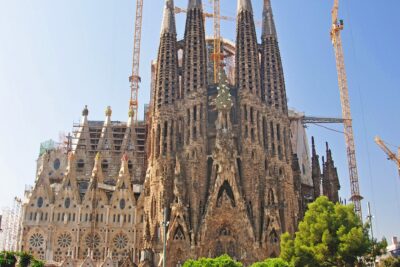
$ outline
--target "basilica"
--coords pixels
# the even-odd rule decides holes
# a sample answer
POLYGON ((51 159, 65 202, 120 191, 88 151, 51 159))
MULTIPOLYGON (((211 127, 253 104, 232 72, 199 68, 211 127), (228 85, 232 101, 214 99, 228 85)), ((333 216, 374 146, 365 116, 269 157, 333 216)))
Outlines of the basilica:
POLYGON ((80 122, 73 127, 73 133, 65 146, 44 147, 39 155, 34 186, 28 191, 23 205, 22 228, 19 243, 21 250, 27 251, 55 266, 163 266, 180 266, 188 259, 217 256, 227 254, 246 265, 279 255, 280 235, 285 232, 294 233, 309 203, 319 196, 324 194, 337 203, 340 185, 331 150, 327 145, 321 168, 313 137, 310 154, 306 133, 298 113, 288 110, 283 68, 270 0, 264 0, 261 42, 257 39, 251 0, 237 0, 236 43, 222 38, 218 39, 220 51, 214 51, 216 40, 205 37, 202 0, 188 0, 185 32, 182 40, 177 39, 173 0, 166 0, 159 42, 158 58, 153 62, 150 104, 145 109, 144 121, 136 122, 133 110, 129 110, 126 122, 112 120, 112 107, 106 107, 104 121, 90 120, 88 106, 83 109, 80 122), (214 54, 223 54, 223 64, 217 69, 212 59, 214 54))

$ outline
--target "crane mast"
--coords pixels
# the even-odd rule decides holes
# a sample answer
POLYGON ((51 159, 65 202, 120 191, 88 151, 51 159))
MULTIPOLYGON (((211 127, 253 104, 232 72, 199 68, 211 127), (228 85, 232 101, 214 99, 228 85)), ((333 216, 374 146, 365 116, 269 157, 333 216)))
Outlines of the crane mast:
POLYGON ((214 39, 214 51, 213 55, 214 65, 214 83, 218 84, 219 80, 219 71, 221 66, 221 62, 223 59, 223 53, 221 53, 221 47, 220 26, 220 21, 221 17, 220 12, 220 0, 214 0, 213 3, 213 13, 214 21, 213 19, 214 39))
POLYGON ((400 146, 398 149, 398 155, 397 155, 393 152, 387 147, 382 139, 378 136, 376 138, 375 136, 375 141, 380 148, 387 154, 388 158, 388 159, 393 161, 397 164, 399 175, 400 178, 400 146))
POLYGON ((339 0, 334 0, 334 6, 332 10, 332 19, 331 38, 335 53, 336 64, 338 76, 338 81, 342 111, 344 130, 347 152, 347 156, 349 168, 349 174, 351 190, 351 201, 354 203, 355 211, 361 220, 362 218, 362 212, 361 203, 362 197, 360 193, 359 184, 354 138, 350 105, 346 72, 345 68, 343 48, 341 38, 341 32, 344 27, 343 20, 338 21, 339 0))
POLYGON ((141 80, 139 73, 140 61, 141 36, 142 28, 142 22, 143 0, 136 0, 136 12, 134 30, 133 54, 132 69, 132 74, 129 78, 130 83, 131 93, 129 105, 129 111, 133 111, 133 115, 134 123, 138 122, 137 121, 138 107, 138 96, 139 84, 141 80))

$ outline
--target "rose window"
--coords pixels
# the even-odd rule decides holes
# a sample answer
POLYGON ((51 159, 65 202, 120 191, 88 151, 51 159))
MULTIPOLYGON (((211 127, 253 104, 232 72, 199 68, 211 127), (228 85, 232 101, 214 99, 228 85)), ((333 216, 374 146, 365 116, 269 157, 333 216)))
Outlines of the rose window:
POLYGON ((59 246, 62 248, 65 248, 70 246, 72 241, 72 239, 71 235, 70 235, 66 233, 64 233, 59 236, 57 241, 59 246))
POLYGON ((43 235, 42 235, 39 233, 35 233, 30 237, 29 242, 32 247, 41 247, 44 243, 44 239, 43 235))
POLYGON ((94 247, 98 247, 100 243, 100 238, 98 234, 91 234, 87 235, 85 240, 86 246, 90 248, 94 247))
POLYGON ((113 242, 114 242, 114 246, 119 249, 123 249, 127 246, 128 242, 128 239, 126 235, 121 233, 119 234, 118 234, 114 237, 113 242))

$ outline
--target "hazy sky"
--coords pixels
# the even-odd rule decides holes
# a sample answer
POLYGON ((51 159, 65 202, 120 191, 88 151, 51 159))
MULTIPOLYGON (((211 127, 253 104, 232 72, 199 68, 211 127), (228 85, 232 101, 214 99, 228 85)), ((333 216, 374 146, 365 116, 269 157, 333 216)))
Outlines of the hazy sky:
MULTIPOLYGON (((93 120, 103 120, 105 106, 111 105, 113 109, 113 120, 126 121, 129 95, 128 77, 131 71, 135 0, 2 0, 0 5, 0 115, 2 119, 0 145, 0 207, 11 205, 14 196, 22 196, 26 184, 33 184, 40 142, 51 138, 57 140, 60 132, 71 132, 73 122, 78 122, 83 106, 87 103, 90 111, 89 118, 93 120)), ((365 199, 362 203, 365 216, 367 203, 371 200, 375 231, 379 237, 399 235, 400 207, 400 182, 396 167, 373 142, 374 135, 379 135, 390 144, 399 145, 400 53, 400 34, 398 26, 398 12, 400 5, 398 0, 373 1, 369 0, 342 0, 340 14, 345 23, 343 37, 356 142, 361 192, 365 199)), ((272 0, 285 73, 289 106, 310 115, 340 117, 341 113, 334 56, 329 34, 331 21, 330 14, 333 0, 272 0)), ((163 0, 144 0, 140 103, 144 104, 149 101, 150 61, 156 57, 158 46, 163 0)), ((319 153, 323 155, 326 141, 330 142, 342 185, 341 196, 348 199, 350 195, 347 164, 343 135, 317 126, 309 125, 307 134, 315 136, 319 153)), ((224 15, 235 16, 236 0, 221 0, 221 11, 224 15)), ((235 36, 235 22, 222 22, 222 36, 233 40, 235 36)), ((177 16, 178 37, 182 39, 185 17, 181 14, 177 16)), ((262 0, 253 1, 256 20, 261 20, 262 0)), ((186 7, 188 0, 175 0, 177 6, 186 7)), ((211 22, 207 22, 207 36, 212 34, 211 22)), ((342 125, 324 125, 342 131, 342 125)), ((210 11, 210 3, 206 0, 206 8, 210 11)))

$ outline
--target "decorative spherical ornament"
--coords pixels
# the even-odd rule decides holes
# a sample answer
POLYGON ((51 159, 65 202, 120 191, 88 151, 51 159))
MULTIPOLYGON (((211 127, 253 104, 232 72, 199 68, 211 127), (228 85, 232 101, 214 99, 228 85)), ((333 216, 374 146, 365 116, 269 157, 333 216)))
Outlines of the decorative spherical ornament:
POLYGON ((64 233, 59 236, 57 241, 58 245, 62 248, 66 248, 70 246, 72 242, 72 238, 70 234, 66 233, 64 233))
POLYGON ((107 106, 107 107, 105 111, 105 115, 109 117, 112 115, 112 110, 110 106, 107 106))
POLYGON ((120 233, 116 235, 113 240, 114 246, 118 249, 124 249, 128 244, 128 239, 126 235, 122 233, 120 233))
POLYGON ((41 247, 44 243, 44 238, 42 234, 38 233, 35 233, 30 237, 29 242, 32 247, 41 247))

